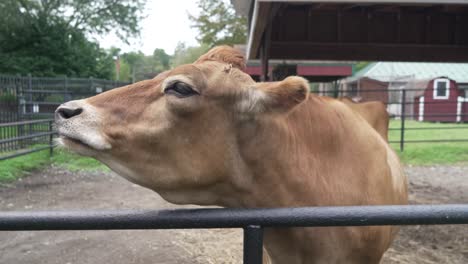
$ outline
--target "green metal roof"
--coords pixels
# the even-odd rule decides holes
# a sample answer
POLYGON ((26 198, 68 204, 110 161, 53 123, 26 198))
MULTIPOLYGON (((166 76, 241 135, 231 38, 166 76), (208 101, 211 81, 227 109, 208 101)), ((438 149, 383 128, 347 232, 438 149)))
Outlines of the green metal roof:
POLYGON ((443 76, 454 80, 458 83, 468 83, 468 63, 430 63, 408 62, 375 62, 370 64, 355 74, 352 78, 355 79, 366 77, 384 82, 388 82, 403 77, 419 80, 427 79, 431 79, 443 76))

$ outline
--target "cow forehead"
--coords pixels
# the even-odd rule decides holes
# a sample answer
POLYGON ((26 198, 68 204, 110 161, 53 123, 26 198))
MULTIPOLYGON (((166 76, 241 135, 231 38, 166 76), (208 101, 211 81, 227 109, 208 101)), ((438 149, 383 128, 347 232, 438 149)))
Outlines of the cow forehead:
POLYGON ((172 80, 177 79, 179 75, 181 80, 187 79, 200 90, 216 92, 217 94, 225 92, 232 92, 232 89, 255 83, 249 75, 231 65, 214 61, 203 61, 205 62, 183 65, 179 66, 175 68, 168 73, 164 75, 162 79, 167 80, 172 80))

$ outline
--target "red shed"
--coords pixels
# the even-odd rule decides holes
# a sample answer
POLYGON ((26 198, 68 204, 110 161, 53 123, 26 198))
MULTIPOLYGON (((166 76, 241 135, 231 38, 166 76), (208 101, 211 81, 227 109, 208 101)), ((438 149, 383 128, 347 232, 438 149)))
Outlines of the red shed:
POLYGON ((415 119, 421 121, 444 122, 464 122, 468 121, 468 98, 465 98, 465 91, 459 88, 457 82, 446 77, 440 77, 430 80, 422 95, 414 98, 414 111, 415 119))

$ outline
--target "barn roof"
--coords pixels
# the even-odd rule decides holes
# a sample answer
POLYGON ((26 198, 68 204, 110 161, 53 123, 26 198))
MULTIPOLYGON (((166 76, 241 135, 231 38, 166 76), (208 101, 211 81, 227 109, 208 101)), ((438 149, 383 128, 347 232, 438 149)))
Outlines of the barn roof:
MULTIPOLYGON (((262 71, 261 79, 268 80, 268 60, 323 60, 346 61, 380 61, 393 62, 397 61, 416 62, 453 62, 464 63, 468 62, 468 35, 464 30, 468 22, 468 0, 231 0, 237 13, 247 17, 249 30, 246 55, 249 60, 260 59, 262 71)), ((468 82, 468 78, 443 71, 434 76, 447 75, 458 82, 468 82)), ((410 81, 406 72, 400 82, 410 81)), ((420 78, 429 78, 435 75, 424 75, 420 78)))
POLYGON ((447 77, 459 83, 468 83, 468 63, 427 63, 405 62, 376 62, 370 64, 355 74, 349 81, 356 80, 365 77, 385 82, 397 81, 397 80, 402 78, 406 79, 423 80, 431 79, 443 76, 447 77))
POLYGON ((405 61, 464 62, 468 61, 468 36, 465 30, 468 19, 468 0, 230 0, 239 14, 247 16, 249 23, 249 33, 247 49, 248 59, 313 60, 348 60, 371 61, 405 61))

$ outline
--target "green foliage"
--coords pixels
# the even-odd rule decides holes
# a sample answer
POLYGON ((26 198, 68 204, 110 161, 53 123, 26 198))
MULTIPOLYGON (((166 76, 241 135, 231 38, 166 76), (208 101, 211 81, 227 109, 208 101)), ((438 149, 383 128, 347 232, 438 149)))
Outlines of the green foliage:
POLYGON ((194 28, 198 29, 199 33, 197 40, 201 43, 207 44, 211 47, 216 45, 227 44, 242 44, 246 42, 248 29, 247 28, 247 22, 246 18, 236 14, 235 11, 230 2, 222 0, 198 0, 198 6, 201 11, 198 16, 188 15, 193 24, 194 28))
POLYGON ((154 50, 153 54, 149 56, 145 56, 142 52, 134 52, 124 53, 121 57, 121 80, 128 81, 132 81, 133 75, 134 75, 136 81, 152 78, 159 73, 170 69, 171 59, 172 61, 172 56, 168 55, 163 49, 158 49, 158 48, 154 50), (124 73, 128 70, 128 74, 124 73), (129 67, 125 70, 124 67, 129 67))
POLYGON ((20 23, 31 23, 34 27, 38 21, 44 21, 51 25, 61 24, 65 24, 67 28, 83 33, 100 34, 108 33, 112 31, 123 38, 128 37, 137 36, 140 30, 138 24, 143 17, 141 13, 147 0, 121 0, 117 1, 101 0, 43 0, 39 1, 35 0, 4 0, 0 6, 5 12, 4 14, 7 18, 7 22, 13 22, 18 23, 17 18, 21 19, 20 23))
POLYGON ((172 65, 173 67, 177 66, 194 62, 196 60, 202 55, 208 51, 210 47, 206 44, 202 44, 201 46, 195 47, 188 47, 183 43, 178 43, 175 49, 174 55, 172 61, 172 65))
MULTIPOLYGON (((399 152, 399 144, 393 142, 391 145, 397 152, 404 163, 417 165, 440 164, 450 164, 468 161, 468 142, 456 142, 452 143, 406 143, 404 152, 399 152)), ((431 127, 442 128, 438 130, 426 129, 428 130, 405 130, 405 140, 457 139, 468 139, 468 124, 439 123, 421 122, 406 120, 405 128, 426 128, 431 127), (460 127, 460 129, 442 129, 449 126, 452 127, 460 127)), ((389 130, 389 141, 396 141, 400 140, 400 130, 389 130)), ((401 124, 401 120, 391 120, 390 124, 390 128, 395 128, 399 129, 401 124)))
POLYGON ((30 73, 35 76, 57 76, 111 78, 114 68, 112 55, 100 48, 97 43, 88 39, 89 34, 100 34, 112 31, 122 36, 136 36, 139 31, 137 23, 141 17, 139 13, 144 0, 131 1, 83 0, 70 1, 66 0, 51 0, 47 1, 25 0, 8 0, 0 2, 0 73, 24 75, 30 73))
POLYGON ((121 81, 125 81, 129 82, 132 81, 131 71, 130 66, 126 61, 121 59, 120 61, 120 65, 119 80, 121 81))
POLYGON ((16 96, 14 94, 8 93, 0 93, 0 103, 8 103, 6 102, 11 103, 15 103, 17 100, 16 96))
POLYGON ((152 58, 153 61, 160 66, 160 70, 165 70, 169 69, 169 65, 171 57, 167 54, 166 53, 163 49, 158 49, 158 48, 154 50, 152 58))
POLYGON ((65 102, 65 96, 62 94, 49 94, 51 95, 47 95, 44 99, 45 102, 50 102, 61 103, 65 102))

